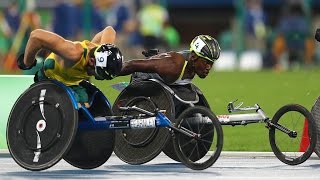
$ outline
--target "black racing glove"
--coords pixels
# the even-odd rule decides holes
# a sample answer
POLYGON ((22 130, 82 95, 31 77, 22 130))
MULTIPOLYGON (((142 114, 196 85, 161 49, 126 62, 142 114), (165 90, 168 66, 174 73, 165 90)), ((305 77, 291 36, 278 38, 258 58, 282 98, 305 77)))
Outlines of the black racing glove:
POLYGON ((34 67, 35 65, 36 67, 37 61, 35 58, 33 65, 32 63, 32 65, 28 67, 25 65, 23 59, 24 61, 24 53, 20 54, 17 60, 17 64, 20 69, 24 70, 28 70, 34 67))
POLYGON ((155 55, 159 54, 159 50, 157 49, 148 49, 150 50, 146 50, 142 52, 143 55, 147 58, 148 58, 155 55))
POLYGON ((320 28, 316 30, 315 39, 319 42, 320 42, 320 28))

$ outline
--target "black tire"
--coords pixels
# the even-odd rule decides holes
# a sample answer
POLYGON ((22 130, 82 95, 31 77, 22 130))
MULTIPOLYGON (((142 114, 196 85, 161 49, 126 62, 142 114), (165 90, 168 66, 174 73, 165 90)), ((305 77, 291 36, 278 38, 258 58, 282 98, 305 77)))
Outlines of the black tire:
MULTIPOLYGON (((170 158, 175 161, 180 162, 180 161, 175 152, 173 145, 173 141, 170 139, 167 143, 163 149, 163 152, 170 158)), ((199 88, 194 85, 195 84, 190 84, 191 87, 189 88, 195 90, 197 94, 199 97, 199 102, 194 105, 198 106, 201 106, 206 107, 209 109, 211 109, 209 104, 204 95, 199 88)), ((175 99, 175 97, 171 97, 174 99, 175 107, 175 119, 177 119, 182 112, 190 106, 191 105, 182 103, 175 99)), ((177 91, 179 90, 175 90, 175 87, 184 86, 182 85, 178 85, 180 86, 175 85, 174 86, 170 86, 173 90, 177 91)))
POLYGON ((173 145, 177 155, 181 162, 185 164, 188 167, 194 170, 203 170, 213 165, 216 161, 220 155, 223 145, 223 133, 221 125, 216 116, 207 108, 199 106, 193 106, 195 107, 190 107, 183 111, 176 121, 175 126, 180 129, 186 131, 190 131, 194 133, 202 135, 198 138, 192 138, 182 133, 175 131, 173 139, 173 145))
POLYGON ((304 107, 300 105, 296 104, 290 104, 282 107, 276 112, 271 122, 276 125, 280 125, 286 129, 288 129, 297 133, 296 136, 290 137, 288 134, 281 131, 274 126, 270 125, 269 138, 270 144, 273 151, 277 158, 284 163, 290 165, 297 165, 302 163, 306 161, 310 157, 313 152, 316 145, 317 138, 317 134, 313 117, 311 113, 304 107), (302 140, 309 143, 308 147, 302 152, 300 145, 302 140), (305 121, 309 122, 308 123, 308 127, 309 132, 303 132, 304 128, 305 121))
MULTIPOLYGON (((69 150, 62 158, 71 165, 78 168, 83 169, 93 169, 99 167, 105 163, 109 159, 113 152, 114 147, 115 135, 115 131, 108 129, 99 130, 95 129, 89 130, 78 130, 73 142, 69 150)), ((93 117, 99 117, 111 116, 112 112, 108 101, 101 91, 91 83, 87 81, 83 81, 80 85, 85 88, 90 98, 93 98, 91 106, 88 110, 93 117)), ((82 111, 81 109, 79 112, 79 122, 84 121, 88 121, 88 119, 82 111)))
POLYGON ((7 143, 10 154, 17 164, 28 170, 37 171, 48 169, 60 161, 65 153, 69 150, 76 134, 78 125, 78 112, 74 106, 74 102, 69 95, 68 89, 53 81, 42 81, 34 84, 23 93, 16 101, 10 113, 7 124, 7 143))
POLYGON ((320 134, 320 97, 318 97, 316 101, 311 110, 311 114, 313 115, 315 121, 315 125, 317 130, 317 143, 314 151, 320 159, 320 142, 319 144, 320 136, 319 138, 320 134))
MULTIPOLYGON (((168 133, 166 128, 145 128, 141 129, 139 128, 137 129, 124 129, 116 131, 116 140, 115 145, 114 152, 118 158, 127 163, 133 165, 138 165, 146 163, 152 160, 161 153, 162 150, 167 141, 166 137, 162 137, 161 135, 163 132, 168 133)), ((142 96, 138 96, 128 101, 125 107, 130 106, 135 106, 148 111, 153 112, 156 110, 157 106, 150 98, 142 96)), ((120 116, 133 115, 137 115, 142 113, 135 111, 129 111, 127 112, 123 112, 120 116)))

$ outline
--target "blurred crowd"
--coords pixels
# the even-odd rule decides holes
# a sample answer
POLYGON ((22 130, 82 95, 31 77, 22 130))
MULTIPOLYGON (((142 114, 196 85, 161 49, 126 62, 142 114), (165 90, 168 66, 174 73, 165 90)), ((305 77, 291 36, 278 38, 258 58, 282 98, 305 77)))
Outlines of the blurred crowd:
POLYGON ((303 0, 287 0, 281 8, 281 13, 275 26, 271 28, 268 22, 268 15, 264 10, 262 0, 246 0, 245 25, 245 37, 246 35, 245 46, 248 49, 257 49, 263 54, 264 67, 271 67, 277 70, 284 70, 312 66, 314 59, 314 50, 315 48, 314 33, 308 18, 305 5, 303 0))
MULTIPOLYGON (((69 40, 77 40, 81 41, 85 39, 91 40, 94 35, 102 30, 107 26, 113 26, 117 33, 117 38, 116 42, 127 58, 141 57, 141 52, 145 49, 159 48, 164 51, 174 49, 178 47, 180 39, 179 34, 175 27, 170 24, 168 11, 159 1, 153 0, 134 0, 130 1, 126 0, 54 0, 54 6, 51 10, 51 18, 50 23, 46 25, 41 25, 40 16, 36 9, 34 0, 27 0, 25 10, 21 10, 18 1, 10 1, 10 3, 4 10, 0 12, 0 61, 2 70, 7 71, 16 70, 16 65, 14 60, 19 53, 23 52, 30 32, 34 29, 41 28, 54 32, 69 40)), ((39 52, 39 58, 42 58, 47 54, 39 52)))
MULTIPOLYGON (((0 72, 6 71, 10 72, 16 70, 16 65, 14 60, 19 53, 23 52, 29 34, 33 29, 42 28, 56 33, 67 39, 76 40, 91 39, 95 33, 100 31, 109 25, 114 27, 117 32, 117 44, 123 52, 127 59, 141 57, 141 51, 145 49, 158 48, 163 51, 170 50, 178 50, 182 47, 180 34, 182 30, 172 24, 169 12, 165 5, 167 1, 155 0, 54 0, 54 6, 50 10, 50 14, 49 23, 44 23, 40 16, 34 0, 25 1, 24 7, 21 7, 21 0, 12 0, 0 13, 0 72)), ((263 60, 263 67, 278 70, 285 70, 293 68, 310 66, 316 64, 317 54, 316 47, 313 37, 314 33, 310 21, 307 17, 308 13, 303 5, 303 0, 287 0, 281 12, 281 18, 279 18, 276 25, 271 26, 268 15, 265 11, 262 0, 243 0, 244 10, 242 24, 244 39, 244 46, 243 51, 256 51, 260 53, 263 60)), ((234 35, 239 35, 231 28, 215 36, 221 45, 222 51, 235 50, 233 45, 234 35)), ((39 58, 46 56, 44 54, 39 53, 39 58)))

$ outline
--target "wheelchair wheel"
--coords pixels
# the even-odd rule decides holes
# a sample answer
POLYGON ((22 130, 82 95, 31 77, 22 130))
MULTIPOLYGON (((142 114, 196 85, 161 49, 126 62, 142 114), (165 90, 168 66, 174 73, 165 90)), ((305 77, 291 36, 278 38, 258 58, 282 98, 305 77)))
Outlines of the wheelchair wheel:
MULTIPOLYGON (((170 134, 167 128, 153 128, 149 129, 133 129, 119 130, 115 131, 115 144, 114 151, 117 156, 123 161, 129 164, 143 164, 148 162, 155 158, 161 151, 170 138, 170 134)), ((138 81, 131 84, 123 90, 116 100, 112 108, 114 115, 121 116, 125 114, 132 115, 137 112, 132 111, 127 113, 121 112, 118 107, 131 106, 135 105, 139 107, 153 112, 155 107, 165 111, 166 116, 170 119, 174 119, 174 110, 173 101, 170 94, 161 86, 158 83, 150 81, 138 81)))
MULTIPOLYGON (((191 92, 198 93, 197 94, 199 98, 199 102, 196 104, 194 105, 199 106, 201 106, 211 109, 208 102, 207 101, 200 89, 193 84, 190 84, 190 87, 186 86, 188 87, 190 93, 191 92)), ((173 141, 170 139, 167 143, 163 149, 163 151, 167 156, 173 160, 180 162, 180 161, 175 152, 173 145, 173 141)), ((174 101, 175 103, 175 119, 177 119, 182 112, 190 106, 189 104, 184 104, 178 101, 174 101)), ((177 87, 182 87, 183 89, 183 86, 169 86, 176 92, 180 92, 180 90, 178 89, 175 88, 177 87)), ((181 95, 187 96, 189 95, 190 97, 190 94, 186 93, 184 93, 181 95)), ((185 89, 182 91, 186 92, 187 90, 185 89)), ((191 94, 191 96, 193 96, 192 93, 191 94)))
POLYGON ((320 159, 320 142, 319 144, 320 138, 320 97, 318 97, 316 101, 311 110, 311 114, 313 115, 315 122, 315 124, 317 132, 317 141, 316 146, 314 151, 320 159))
MULTIPOLYGON (((116 146, 114 150, 115 154, 122 160, 130 164, 142 164, 148 162, 157 156, 161 151, 166 139, 162 140, 158 140, 156 139, 159 134, 160 128, 146 128, 148 129, 130 129, 118 130, 116 133, 116 146), (138 149, 140 149, 139 153, 134 154, 129 150, 133 150, 133 152, 137 152, 138 149), (125 149, 118 144, 121 143, 127 148, 125 149), (124 155, 123 153, 130 153, 131 153, 130 157, 126 154, 124 155), (140 156, 143 159, 139 159, 140 156)), ((153 112, 157 108, 150 98, 141 96, 131 99, 126 106, 134 106, 153 112)), ((139 112, 130 111, 132 112, 124 112, 121 116, 132 115, 138 115, 139 112)), ((165 128, 161 128, 163 130, 165 128)))
POLYGON ((306 161, 310 157, 313 152, 316 145, 316 137, 317 139, 316 129, 313 117, 311 113, 307 109, 300 105, 294 104, 290 104, 282 107, 276 112, 271 122, 271 123, 275 125, 270 125, 269 138, 270 144, 273 151, 277 158, 284 163, 290 165, 297 165, 302 163, 306 161), (302 141, 308 143, 307 148, 304 150, 301 149, 300 145, 302 141), (308 132, 304 132, 304 126, 306 120, 309 126, 308 132), (281 131, 279 129, 286 131, 293 131, 288 134, 281 131), (274 127, 277 126, 278 128, 274 127))
MULTIPOLYGON (((78 130, 72 145, 69 151, 64 155, 63 159, 70 164, 75 167, 83 169, 93 169, 98 167, 102 165, 109 159, 112 154, 114 146, 115 136, 115 131, 106 129, 104 130, 98 129, 100 130, 78 130)), ((111 116, 112 112, 107 101, 106 97, 93 85, 87 81, 83 81, 80 85, 86 88, 87 92, 90 98, 95 94, 92 103, 91 107, 88 109, 93 117, 111 116)), ((79 111, 79 122, 86 120, 83 116, 81 109, 79 111)))
POLYGON ((64 153, 67 152, 72 143, 77 130, 78 114, 73 102, 70 97, 65 86, 61 86, 51 81, 44 81, 34 84, 21 95, 15 103, 10 113, 7 125, 7 143, 10 154, 17 164, 26 169, 36 171, 47 169, 60 161, 64 153))
POLYGON ((98 167, 102 165, 109 159, 112 154, 114 145, 114 131, 108 130, 100 130, 82 131, 78 131, 71 147, 67 154, 66 153, 63 157, 64 160, 73 166, 82 169, 93 169, 98 167))
POLYGON ((204 107, 198 106, 193 106, 195 107, 190 107, 185 110, 181 114, 178 118, 175 126, 181 130, 188 133, 194 133, 193 137, 188 136, 184 133, 179 132, 175 131, 173 139, 173 145, 177 155, 181 162, 185 164, 188 167, 195 170, 202 170, 207 168, 211 166, 215 163, 219 156, 222 150, 223 142, 223 133, 221 125, 216 116, 208 109, 204 107))

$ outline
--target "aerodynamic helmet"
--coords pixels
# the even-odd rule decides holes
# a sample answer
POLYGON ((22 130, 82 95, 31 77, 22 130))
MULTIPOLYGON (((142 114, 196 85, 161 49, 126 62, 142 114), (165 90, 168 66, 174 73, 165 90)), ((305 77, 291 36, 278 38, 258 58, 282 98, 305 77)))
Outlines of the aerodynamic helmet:
POLYGON ((109 80, 112 79, 120 73, 122 66, 123 57, 121 51, 115 45, 111 44, 105 44, 98 46, 94 52, 95 62, 95 78, 99 80, 103 80, 105 79, 109 80))
POLYGON ((199 35, 195 37, 190 44, 190 51, 192 51, 196 53, 199 56, 213 62, 219 58, 221 50, 217 40, 212 37, 208 35, 199 35))

